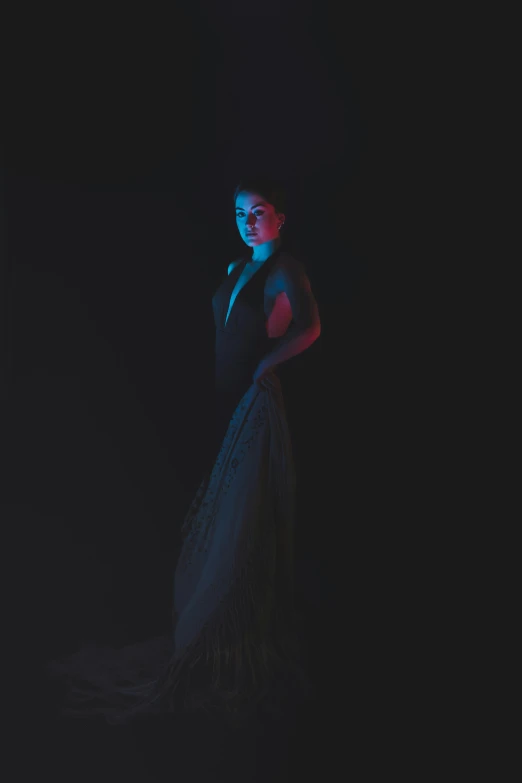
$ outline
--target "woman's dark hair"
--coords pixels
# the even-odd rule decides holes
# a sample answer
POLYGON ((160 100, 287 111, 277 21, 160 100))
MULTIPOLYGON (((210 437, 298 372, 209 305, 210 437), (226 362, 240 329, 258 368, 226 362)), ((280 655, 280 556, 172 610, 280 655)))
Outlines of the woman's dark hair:
POLYGON ((234 192, 233 201, 235 206, 237 195, 242 191, 257 193, 263 197, 266 201, 274 206, 276 212, 285 213, 287 200, 286 190, 283 184, 278 180, 272 177, 262 175, 260 176, 251 176, 243 178, 238 184, 234 192))

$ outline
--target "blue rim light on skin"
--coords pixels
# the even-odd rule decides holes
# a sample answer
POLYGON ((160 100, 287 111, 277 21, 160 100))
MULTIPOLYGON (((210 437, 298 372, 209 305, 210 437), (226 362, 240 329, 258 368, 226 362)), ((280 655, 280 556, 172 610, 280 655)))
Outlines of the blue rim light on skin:
POLYGON ((285 218, 284 214, 276 212, 275 208, 261 195, 255 192, 241 191, 236 197, 236 223, 241 236, 246 245, 253 248, 252 261, 263 261, 272 253, 280 240, 279 229, 285 218))

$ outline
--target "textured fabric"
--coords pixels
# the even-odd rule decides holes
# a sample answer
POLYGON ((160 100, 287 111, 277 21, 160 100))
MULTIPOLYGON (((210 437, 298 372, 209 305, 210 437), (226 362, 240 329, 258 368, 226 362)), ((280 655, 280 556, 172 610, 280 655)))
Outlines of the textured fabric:
POLYGON ((104 714, 117 723, 158 711, 197 709, 240 712, 274 695, 283 683, 294 682, 300 690, 305 683, 299 655, 293 597, 293 545, 295 478, 291 445, 280 382, 273 372, 259 384, 252 383, 252 372, 271 345, 265 330, 264 282, 279 253, 275 253, 240 290, 225 324, 230 294, 241 271, 241 265, 225 280, 212 299, 216 324, 216 443, 220 443, 216 459, 202 481, 182 526, 183 545, 174 576, 173 635, 116 650, 93 646, 49 667, 51 674, 68 678, 68 709, 75 714, 104 714))

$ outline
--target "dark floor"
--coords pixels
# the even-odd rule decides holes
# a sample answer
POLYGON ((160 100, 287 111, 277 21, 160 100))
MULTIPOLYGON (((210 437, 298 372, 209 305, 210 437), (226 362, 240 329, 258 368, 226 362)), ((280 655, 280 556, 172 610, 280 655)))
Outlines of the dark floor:
MULTIPOLYGON (((98 560, 86 542, 82 556, 70 559, 71 542, 64 533, 65 518, 33 509, 27 504, 17 504, 4 509, 3 519, 14 533, 13 543, 22 549, 24 574, 19 574, 17 630, 23 649, 15 652, 16 666, 22 670, 23 684, 17 697, 23 705, 18 723, 14 721, 15 742, 32 750, 17 754, 17 767, 24 780, 38 758, 38 766, 57 783, 64 781, 169 781, 280 781, 299 779, 304 763, 309 770, 319 763, 318 721, 313 697, 286 711, 284 717, 262 713, 239 725, 232 726, 201 715, 168 716, 139 722, 130 726, 108 726, 103 719, 65 718, 59 715, 61 693, 41 670, 41 662, 33 660, 35 646, 43 661, 72 651, 85 640, 126 642, 158 632, 158 624, 163 626, 170 599, 169 571, 166 560, 157 560, 164 575, 149 580, 152 586, 145 590, 145 582, 152 569, 132 579, 132 568, 107 566, 108 553, 114 552, 110 541, 98 560), (135 627, 128 609, 128 601, 135 605, 135 627), (26 532, 31 531, 32 547, 26 550, 26 532)), ((303 559, 298 566, 298 580, 305 583, 309 595, 300 594, 303 633, 312 639, 319 609, 319 592, 317 566, 303 559)))
MULTIPOLYGON (((184 781, 221 781, 296 780, 306 752, 303 743, 305 735, 300 725, 305 715, 283 724, 265 719, 232 728, 203 717, 192 717, 156 719, 126 727, 112 727, 91 720, 47 721, 39 750, 44 768, 50 771, 54 780, 97 781, 165 781, 174 779, 184 781)), ((309 763, 314 763, 313 753, 308 753, 309 763)))
MULTIPOLYGON (((168 626, 174 564, 178 544, 179 520, 193 491, 194 477, 189 471, 179 480, 149 431, 138 432, 139 416, 125 412, 125 422, 133 422, 127 442, 93 423, 77 389, 42 380, 17 388, 7 501, 2 508, 3 545, 10 562, 7 597, 12 609, 15 643, 3 645, 13 662, 8 684, 14 688, 13 730, 14 780, 46 776, 56 783, 156 781, 250 783, 339 778, 349 771, 356 782, 381 780, 382 769, 400 772, 404 781, 411 762, 411 729, 416 713, 406 695, 404 671, 419 659, 420 635, 403 629, 414 624, 400 603, 401 583, 409 589, 400 567, 402 544, 384 469, 374 482, 376 462, 365 462, 365 439, 357 430, 331 447, 326 439, 340 434, 335 412, 341 403, 332 399, 296 438, 298 477, 297 592, 314 696, 281 719, 265 716, 233 729, 202 717, 171 717, 119 728, 94 720, 58 718, 55 693, 41 671, 41 662, 74 651, 83 641, 122 642, 149 638, 168 626)), ((411 780, 427 779, 414 769, 411 780)), ((419 678, 419 694, 426 680, 419 678)))

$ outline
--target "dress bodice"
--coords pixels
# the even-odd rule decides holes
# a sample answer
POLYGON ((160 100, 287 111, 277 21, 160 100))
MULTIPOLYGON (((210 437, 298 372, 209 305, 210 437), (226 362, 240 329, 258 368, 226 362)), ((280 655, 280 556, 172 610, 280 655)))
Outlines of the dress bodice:
POLYGON ((215 377, 218 430, 221 435, 236 406, 253 381, 253 375, 260 361, 273 347, 276 338, 269 338, 267 334, 265 303, 268 297, 265 292, 266 281, 271 270, 276 262, 280 252, 279 247, 254 273, 237 293, 227 318, 232 293, 248 261, 245 257, 223 281, 214 294, 212 301, 216 333, 215 344, 215 377))
POLYGON ((267 320, 265 309, 265 287, 268 276, 279 255, 279 248, 260 266, 245 283, 236 295, 229 312, 231 296, 248 261, 245 257, 218 288, 212 300, 216 333, 215 353, 216 367, 216 380, 218 387, 228 384, 247 363, 250 367, 254 363, 253 371, 264 354, 270 350, 273 339, 268 337, 266 324, 267 320))

